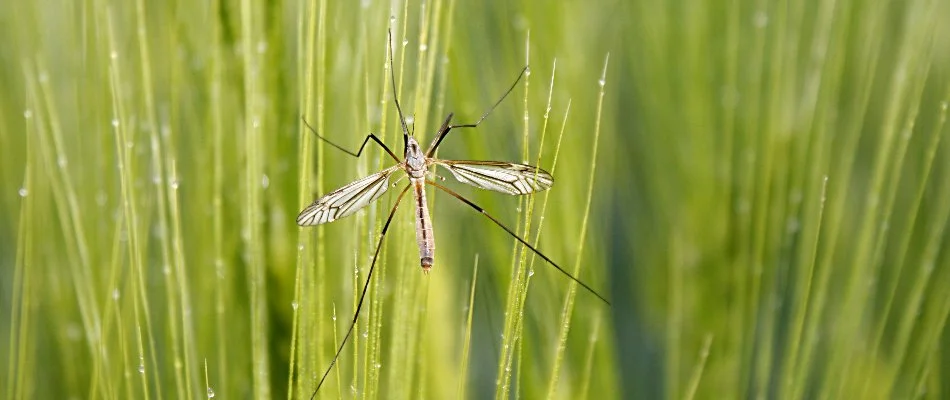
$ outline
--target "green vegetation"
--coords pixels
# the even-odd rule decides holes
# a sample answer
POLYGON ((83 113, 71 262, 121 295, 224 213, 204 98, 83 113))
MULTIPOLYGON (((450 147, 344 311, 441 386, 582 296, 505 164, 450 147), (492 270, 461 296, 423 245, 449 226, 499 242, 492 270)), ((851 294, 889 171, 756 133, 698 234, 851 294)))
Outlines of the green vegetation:
POLYGON ((947 322, 950 306, 950 144, 946 122, 950 87, 950 4, 944 1, 786 0, 581 1, 340 3, 323 0, 257 2, 38 1, 0 2, 0 296, 0 393, 6 398, 309 398, 346 332, 397 189, 391 190, 365 211, 325 226, 298 229, 294 217, 317 196, 393 163, 374 145, 356 160, 316 139, 301 122, 302 116, 321 134, 354 151, 368 132, 375 132, 398 154, 403 147, 386 60, 387 28, 394 32, 396 89, 415 136, 425 145, 450 111, 458 123, 473 122, 504 92, 527 62, 531 71, 479 128, 454 130, 439 149, 441 158, 525 161, 553 172, 553 190, 522 199, 465 187, 442 169, 446 184, 476 202, 613 302, 608 307, 462 203, 437 191, 428 192, 436 233, 436 265, 428 276, 419 269, 411 204, 404 201, 390 225, 357 327, 317 397, 327 398, 946 398, 950 392, 947 322))

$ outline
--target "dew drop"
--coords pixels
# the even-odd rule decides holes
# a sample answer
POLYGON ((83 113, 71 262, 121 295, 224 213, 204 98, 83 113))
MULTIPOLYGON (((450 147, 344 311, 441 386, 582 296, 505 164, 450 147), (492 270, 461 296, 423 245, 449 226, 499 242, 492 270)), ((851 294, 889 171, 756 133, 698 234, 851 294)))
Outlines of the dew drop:
POLYGON ((23 112, 24 118, 28 119, 32 118, 32 111, 28 109, 23 112))
POLYGON ((528 277, 532 277, 534 274, 534 270, 532 269, 528 271, 528 277))
POLYGON ((746 199, 740 199, 737 203, 735 207, 737 213, 740 214, 747 214, 749 211, 751 206, 749 201, 746 199))
POLYGON ((207 396, 209 399, 215 397, 215 393, 210 386, 209 388, 208 386, 207 391, 207 396))
POLYGON ((336 315, 334 315, 330 318, 332 318, 332 321, 336 321, 337 319, 336 315))
POLYGON ((61 168, 62 168, 66 167, 68 163, 67 159, 63 156, 57 158, 57 165, 61 168))
POLYGON ((606 82, 605 79, 600 79, 599 81, 598 79, 598 83, 600 87, 604 87, 606 82))
POLYGON ((410 115, 411 116, 406 117, 405 122, 410 125, 414 123, 414 116, 410 115))
POLYGON ((260 121, 259 117, 254 117, 252 121, 252 126, 255 128, 259 128, 260 126, 260 121))
POLYGON ((522 209, 521 207, 517 207, 516 210, 516 212, 520 213, 521 211, 522 213, 522 209))
POLYGON ((376 363, 375 366, 376 369, 380 369, 381 367, 381 363, 376 363))
POLYGON ((164 265, 163 269, 163 273, 166 275, 169 275, 171 271, 170 266, 168 265, 164 265))
POLYGON ((112 59, 116 59, 118 56, 117 52, 113 50, 110 54, 110 56, 112 59))
POLYGON ((75 324, 69 324, 66 331, 67 338, 72 341, 79 341, 82 337, 82 332, 79 326, 75 324))
POLYGON ((260 54, 264 54, 266 51, 268 46, 266 41, 259 41, 257 44, 257 52, 260 54))
POLYGON ((114 290, 113 288, 112 296, 113 300, 118 300, 120 296, 120 292, 119 289, 115 288, 114 290))
POLYGON ((738 103, 740 98, 740 94, 738 90, 734 87, 730 86, 723 86, 720 90, 720 102, 723 107, 728 109, 732 109, 736 107, 738 103))
POLYGON ((396 17, 393 15, 391 15, 390 20, 391 23, 395 23, 396 21, 396 17))
POLYGON ((144 374, 145 370, 144 361, 144 357, 140 356, 140 363, 138 367, 138 372, 144 374))
POLYGON ((789 218, 787 222, 786 223, 786 231, 789 233, 793 233, 797 232, 800 228, 800 223, 798 219, 796 218, 789 218))
POLYGON ((797 189, 793 189, 791 193, 789 195, 789 201, 794 204, 799 204, 801 201, 803 197, 801 190, 797 189))
POLYGON ((19 196, 22 197, 27 197, 28 195, 28 191, 26 188, 22 188, 22 186, 18 191, 19 196))
POLYGON ((298 250, 301 251, 305 250, 304 249, 304 245, 303 244, 299 244, 298 246, 298 250))
POLYGON ((262 188, 267 189, 269 186, 269 177, 265 174, 264 174, 261 182, 262 188))
POLYGON ((295 300, 293 303, 292 301, 292 306, 293 310, 297 310, 299 305, 298 304, 295 300))
POLYGON ((753 19, 753 23, 756 28, 763 28, 767 26, 768 22, 768 16, 764 11, 759 11, 754 14, 753 19))
POLYGON ((423 43, 419 45, 419 48, 420 52, 424 52, 427 51, 427 44, 423 43))
POLYGON ((369 337, 368 336, 368 331, 364 331, 363 333, 362 331, 362 336, 365 338, 369 337))
POLYGON ((402 43, 403 47, 404 46, 408 45, 409 42, 408 39, 404 39, 402 43))
POLYGON ((948 102, 946 101, 944 101, 940 103, 941 111, 947 111, 948 107, 948 102))
POLYGON ((113 118, 115 119, 112 119, 111 123, 113 127, 118 127, 119 125, 119 120, 117 118, 113 118))
POLYGON ((170 185, 173 190, 177 190, 179 187, 179 181, 176 179, 171 181, 170 185))

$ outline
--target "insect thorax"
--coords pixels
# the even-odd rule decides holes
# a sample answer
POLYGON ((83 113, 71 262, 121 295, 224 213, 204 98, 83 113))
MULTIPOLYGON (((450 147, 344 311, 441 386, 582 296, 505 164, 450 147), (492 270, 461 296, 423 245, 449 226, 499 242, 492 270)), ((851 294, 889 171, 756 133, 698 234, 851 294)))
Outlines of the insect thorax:
POLYGON ((425 154, 422 152, 418 143, 413 137, 409 137, 406 150, 405 159, 408 174, 413 178, 424 178, 426 171, 426 161, 425 154))

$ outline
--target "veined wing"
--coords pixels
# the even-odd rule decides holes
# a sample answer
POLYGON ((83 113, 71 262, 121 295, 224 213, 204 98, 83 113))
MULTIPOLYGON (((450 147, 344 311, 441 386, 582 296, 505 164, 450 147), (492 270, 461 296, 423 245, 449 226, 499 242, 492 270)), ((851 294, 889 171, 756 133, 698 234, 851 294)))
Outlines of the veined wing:
POLYGON ((400 169, 399 164, 353 182, 319 198, 301 212, 297 218, 298 225, 303 226, 316 225, 331 222, 335 220, 352 214, 380 197, 389 187, 389 179, 392 173, 400 169))
POLYGON ((447 160, 434 160, 435 163, 444 166, 461 182, 481 188, 514 195, 523 195, 548 189, 553 185, 553 178, 548 172, 534 166, 497 161, 447 160))

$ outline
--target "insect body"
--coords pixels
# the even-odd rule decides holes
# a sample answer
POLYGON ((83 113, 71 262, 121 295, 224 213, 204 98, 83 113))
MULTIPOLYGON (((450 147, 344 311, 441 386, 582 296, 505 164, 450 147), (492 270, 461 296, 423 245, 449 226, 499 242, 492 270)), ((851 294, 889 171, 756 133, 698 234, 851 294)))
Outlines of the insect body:
POLYGON ((479 206, 452 190, 428 178, 430 167, 439 166, 448 169, 458 181, 480 188, 512 195, 524 195, 548 189, 553 185, 553 177, 547 172, 535 166, 500 161, 442 160, 434 157, 434 153, 447 134, 454 128, 476 128, 518 83, 528 67, 525 67, 506 93, 473 124, 451 125, 453 114, 447 116, 428 149, 424 152, 415 138, 410 134, 395 92, 395 81, 392 69, 392 53, 390 32, 389 61, 395 102, 403 132, 404 146, 404 157, 402 161, 374 134, 368 134, 356 154, 345 149, 314 132, 321 140, 355 157, 359 157, 368 142, 372 140, 384 149, 397 164, 346 185, 317 199, 297 216, 297 223, 301 226, 310 226, 331 222, 352 214, 380 197, 391 187, 390 178, 398 171, 406 172, 410 183, 401 190, 383 227, 352 322, 337 351, 333 360, 317 386, 319 390, 339 356, 347 340, 351 335, 363 303, 382 243, 397 208, 407 192, 412 189, 415 202, 416 235, 422 270, 427 273, 433 266, 435 247, 432 224, 426 201, 426 185, 432 186, 458 199, 483 215, 568 277, 609 305, 609 301, 565 270, 479 206))
POLYGON ((390 186, 389 182, 391 175, 401 170, 407 174, 410 182, 406 189, 412 189, 415 200, 416 233, 421 266, 426 273, 430 270, 434 261, 434 241, 432 225, 427 205, 425 187, 427 183, 446 189, 432 181, 426 181, 430 166, 439 165, 448 169, 459 181, 478 187, 515 195, 527 194, 550 188, 554 180, 546 171, 527 165, 495 161, 445 160, 430 158, 426 154, 433 152, 438 141, 451 127, 448 123, 452 117, 451 113, 429 151, 424 153, 414 137, 406 135, 405 160, 396 165, 345 186, 320 198, 301 212, 296 221, 301 226, 314 225, 333 221, 351 214, 380 197, 390 186))
POLYGON ((420 264, 424 272, 428 272, 432 267, 434 260, 434 252, 435 246, 432 225, 426 201, 425 184, 425 178, 428 168, 428 163, 417 142, 414 138, 410 137, 407 145, 405 166, 414 192, 416 211, 415 215, 416 225, 416 236, 419 249, 420 264))

